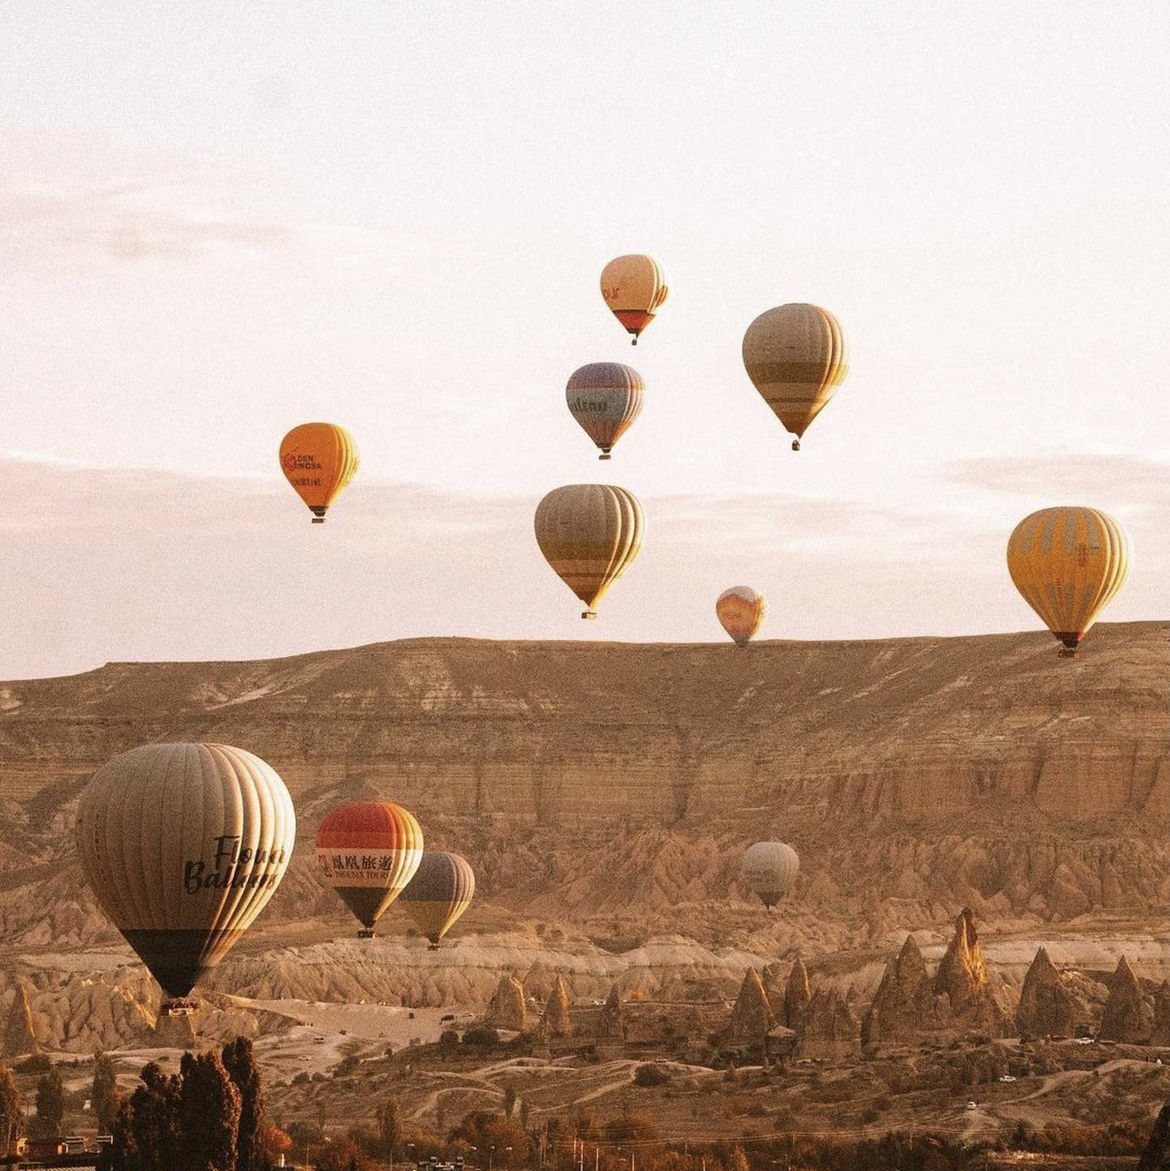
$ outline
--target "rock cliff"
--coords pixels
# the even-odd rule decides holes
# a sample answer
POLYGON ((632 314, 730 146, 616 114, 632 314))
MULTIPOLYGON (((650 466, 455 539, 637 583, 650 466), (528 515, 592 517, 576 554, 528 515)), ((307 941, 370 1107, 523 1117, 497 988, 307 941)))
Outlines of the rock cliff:
POLYGON ((1124 954, 1120 959, 1110 982, 1110 989, 1098 1033, 1100 1039, 1140 1044, 1149 1042, 1153 1027, 1153 1007, 1143 992, 1124 954))
POLYGON ((1022 988, 1016 1014, 1017 1032, 1023 1037, 1073 1036, 1078 1020, 1077 1000, 1066 986, 1060 974, 1053 964, 1045 948, 1041 947, 1028 970, 1022 988))

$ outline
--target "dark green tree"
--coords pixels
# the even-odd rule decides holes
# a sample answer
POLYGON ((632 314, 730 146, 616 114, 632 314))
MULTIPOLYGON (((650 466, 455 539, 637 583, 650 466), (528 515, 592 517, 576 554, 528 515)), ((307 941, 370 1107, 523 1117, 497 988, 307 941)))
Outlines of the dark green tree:
POLYGON ((115 1069, 112 1059, 106 1054, 100 1052, 95 1055, 91 1093, 91 1109, 101 1131, 109 1131, 119 1106, 121 1097, 117 1088, 115 1069))
POLYGON ((225 1045, 222 1051, 222 1062, 240 1095, 240 1115, 238 1129, 236 1171, 269 1171, 271 1164, 265 1144, 265 1113, 260 1075, 254 1059, 251 1040, 241 1035, 225 1045))
POLYGON ((32 1126, 40 1138, 60 1135, 65 1113, 65 1091, 62 1079, 58 1071, 54 1069, 37 1080, 35 1099, 36 1111, 32 1126))
POLYGON ((218 1054, 210 1051, 194 1057, 189 1051, 182 1056, 180 1067, 181 1084, 178 1117, 182 1141, 180 1159, 173 1165, 179 1171, 236 1171, 241 1105, 241 1095, 218 1054))
POLYGON ((181 1080, 178 1075, 166 1075, 157 1064, 152 1062, 145 1066, 140 1076, 142 1084, 135 1089, 125 1108, 129 1137, 125 1171, 176 1171, 183 1145, 179 1122, 179 1106, 181 1090, 181 1080))
POLYGON ((24 1117, 20 1094, 10 1069, 6 1066, 0 1066, 0 1147, 6 1152, 10 1151, 13 1143, 24 1133, 24 1117))

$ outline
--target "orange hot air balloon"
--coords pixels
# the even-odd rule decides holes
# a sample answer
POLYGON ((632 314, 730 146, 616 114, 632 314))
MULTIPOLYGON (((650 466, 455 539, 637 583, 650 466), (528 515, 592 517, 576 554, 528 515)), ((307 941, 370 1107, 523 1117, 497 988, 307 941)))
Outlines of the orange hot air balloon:
POLYGON ((770 309, 756 318, 747 329, 742 344, 742 355, 746 371, 757 390, 786 429, 795 435, 792 446, 793 451, 800 450, 800 439, 849 372, 845 341, 839 321, 828 311, 811 304, 793 303, 770 309))
POLYGON ((331 885, 364 927, 358 934, 361 938, 373 937, 375 923, 413 877, 423 855, 423 835, 418 822, 412 813, 396 804, 378 801, 358 801, 344 804, 331 811, 321 822, 316 839, 316 854, 325 882, 331 885))
POLYGON ((324 523, 326 512, 340 493, 353 478, 358 466, 357 450, 351 435, 343 428, 332 423, 315 422, 298 425, 286 434, 280 445, 280 464, 286 478, 314 515, 312 523, 324 523))
POLYGON ((1068 506, 1048 508, 1032 513, 1016 526, 1007 545, 1007 562, 1010 575, 1018 590, 1063 645, 1062 654, 1073 655, 1105 605, 1116 595, 1128 575, 1130 559, 1127 537, 1116 520, 1095 508, 1068 506))
POLYGON ((437 948, 444 935, 470 906, 475 890, 475 876, 470 864, 460 855, 441 851, 426 851, 414 876, 402 892, 398 901, 431 943, 431 949, 437 948))
POLYGON ((639 337, 669 295, 660 266, 649 256, 638 254, 619 256, 610 261, 602 271, 600 283, 602 295, 607 305, 629 333, 633 335, 632 344, 636 344, 639 337))
POLYGON ((601 362, 582 366, 570 376, 566 389, 567 404, 572 415, 603 453, 598 458, 609 461, 612 447, 632 424, 642 409, 644 384, 640 375, 630 367, 619 363, 601 362))
POLYGON ((595 606, 608 589, 626 570, 640 551, 645 530, 645 520, 639 501, 624 488, 610 485, 586 484, 560 487, 547 494, 538 505, 534 519, 535 535, 541 551, 554 571, 588 608, 581 618, 596 619, 595 606))
POLYGON ((195 1007, 185 999, 205 972, 221 961, 267 903, 286 870, 295 841, 296 819, 291 797, 277 773, 259 757, 225 744, 161 743, 142 746, 118 755, 95 771, 79 800, 75 834, 83 870, 101 905, 168 996, 163 1013, 184 1013, 195 1007))
POLYGON ((716 614, 725 631, 729 634, 738 646, 745 646, 758 631, 767 614, 766 600, 759 592, 748 586, 737 586, 724 591, 716 601, 716 614))

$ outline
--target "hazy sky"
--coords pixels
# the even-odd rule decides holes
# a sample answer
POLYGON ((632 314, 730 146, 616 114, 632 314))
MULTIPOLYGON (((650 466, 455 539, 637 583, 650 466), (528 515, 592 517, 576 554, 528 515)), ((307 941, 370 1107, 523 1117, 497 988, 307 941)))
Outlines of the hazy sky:
POLYGON ((79 671, 116 659, 250 658, 401 637, 436 635, 673 640, 721 639, 713 598, 730 584, 754 584, 772 604, 764 637, 842 638, 1038 629, 1003 569, 1007 533, 1031 509, 1081 502, 1115 513, 1131 535, 1136 567, 1108 619, 1166 619, 1170 502, 1170 216, 1170 23, 1164 3, 622 3, 199 3, 7 0, 0 7, 0 466, 7 484, 0 678, 79 671), (741 335, 758 312, 790 300, 833 309, 849 335, 852 372, 796 454, 742 370, 741 335), (553 486, 597 480, 620 483, 641 497, 649 522, 645 550, 590 624, 534 546, 531 512, 553 486), (314 526, 276 466, 280 436, 308 419, 336 420, 356 435, 362 468, 323 526, 314 526), (644 414, 604 465, 564 407, 565 379, 582 363, 628 361, 648 383, 644 414), (672 290, 636 350, 600 300, 598 273, 613 255, 654 254, 672 290))

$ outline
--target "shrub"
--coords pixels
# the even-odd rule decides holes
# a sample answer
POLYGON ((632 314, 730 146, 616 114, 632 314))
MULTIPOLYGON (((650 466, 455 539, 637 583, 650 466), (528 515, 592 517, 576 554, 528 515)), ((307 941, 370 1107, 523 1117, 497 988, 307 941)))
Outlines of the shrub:
POLYGON ((645 1087, 650 1087, 662 1085, 670 1080, 670 1074, 660 1066, 652 1063, 648 1063, 637 1066, 633 1078, 634 1085, 645 1087))

